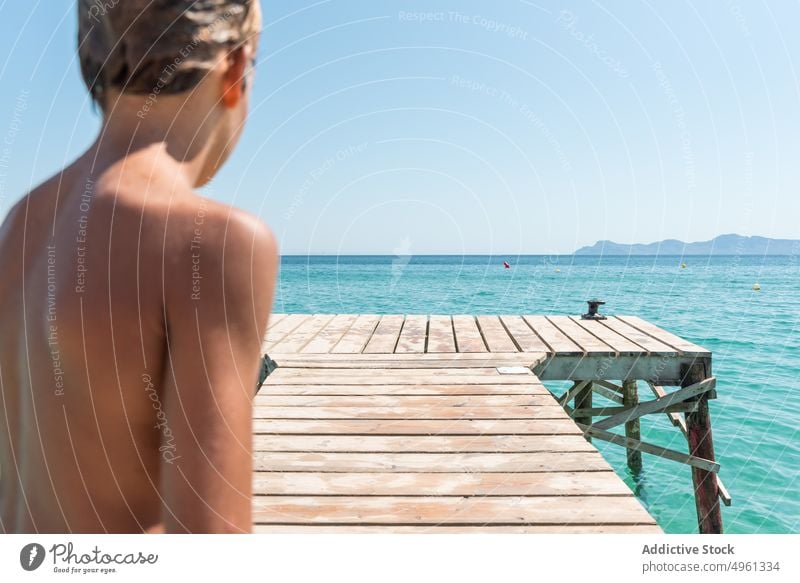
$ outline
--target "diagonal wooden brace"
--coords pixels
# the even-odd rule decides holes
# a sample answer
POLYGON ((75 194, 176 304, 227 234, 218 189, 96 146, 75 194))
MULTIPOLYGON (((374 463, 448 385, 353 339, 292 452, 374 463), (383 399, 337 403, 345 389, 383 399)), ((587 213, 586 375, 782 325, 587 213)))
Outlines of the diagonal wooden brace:
POLYGON ((620 445, 628 448, 647 453, 703 469, 714 473, 718 472, 720 467, 718 463, 694 456, 613 433, 600 429, 595 426, 590 426, 577 424, 580 429, 583 430, 585 435, 620 445))
POLYGON ((573 398, 577 396, 585 390, 591 387, 591 381, 579 381, 558 399, 559 404, 563 406, 570 402, 573 398))
POLYGON ((622 387, 616 384, 609 381, 603 380, 595 380, 594 382, 599 385, 615 392, 622 395, 624 391, 622 387))
POLYGON ((622 404, 623 400, 622 396, 611 390, 603 386, 598 383, 592 383, 592 390, 596 393, 615 403, 622 404))
POLYGON ((667 394, 654 400, 643 402, 624 412, 618 413, 593 424, 595 428, 603 430, 628 422, 647 414, 666 412, 667 408, 677 403, 684 402, 714 389, 716 385, 716 377, 711 377, 700 382, 667 394))
MULTIPOLYGON (((575 417, 584 417, 593 416, 598 417, 603 416, 607 416, 630 411, 631 407, 617 407, 578 408, 572 411, 571 415, 575 417)), ((679 412, 689 412, 696 411, 698 406, 696 402, 682 402, 667 406, 662 412, 672 414, 676 414, 679 412)))

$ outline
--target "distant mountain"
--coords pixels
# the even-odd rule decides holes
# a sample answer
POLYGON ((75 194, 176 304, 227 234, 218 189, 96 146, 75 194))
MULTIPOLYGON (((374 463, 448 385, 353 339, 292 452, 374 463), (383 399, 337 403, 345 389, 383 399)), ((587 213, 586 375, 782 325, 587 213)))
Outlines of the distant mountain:
POLYGON ((688 243, 674 239, 670 239, 647 244, 622 244, 609 241, 599 241, 593 245, 579 248, 574 255, 795 255, 800 253, 800 240, 774 239, 756 236, 748 237, 735 234, 725 234, 708 241, 688 243))

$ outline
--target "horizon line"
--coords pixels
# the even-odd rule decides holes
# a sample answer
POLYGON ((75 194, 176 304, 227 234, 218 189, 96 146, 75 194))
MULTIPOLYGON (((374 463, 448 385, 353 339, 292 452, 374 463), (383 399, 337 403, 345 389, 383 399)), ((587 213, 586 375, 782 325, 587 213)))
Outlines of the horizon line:
POLYGON ((684 257, 688 256, 705 257, 715 256, 720 257, 738 257, 742 256, 759 257, 792 257, 792 254, 782 253, 688 253, 683 254, 671 253, 636 253, 632 254, 618 253, 595 254, 575 252, 571 253, 446 253, 418 253, 406 254, 384 253, 281 253, 279 257, 405 257, 462 257, 466 256, 479 257, 519 257, 523 256, 536 257, 544 256, 571 257, 684 257))

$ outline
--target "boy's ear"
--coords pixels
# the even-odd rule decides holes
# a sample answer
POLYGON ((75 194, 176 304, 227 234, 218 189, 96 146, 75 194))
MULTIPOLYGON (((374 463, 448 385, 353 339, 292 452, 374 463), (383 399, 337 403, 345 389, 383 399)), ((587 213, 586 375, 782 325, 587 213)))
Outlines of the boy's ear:
POLYGON ((228 66, 223 76, 222 85, 222 101, 224 106, 228 108, 232 108, 236 107, 244 96, 246 79, 246 56, 244 47, 239 47, 228 54, 226 61, 228 66))

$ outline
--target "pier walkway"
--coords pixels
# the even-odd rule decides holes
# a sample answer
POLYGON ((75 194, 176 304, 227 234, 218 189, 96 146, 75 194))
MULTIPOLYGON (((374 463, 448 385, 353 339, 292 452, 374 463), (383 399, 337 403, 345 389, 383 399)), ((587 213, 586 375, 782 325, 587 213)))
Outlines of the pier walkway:
POLYGON ((510 316, 291 315, 275 314, 271 318, 263 350, 276 364, 255 397, 254 442, 254 516, 256 532, 602 532, 659 533, 659 527, 590 441, 599 438, 628 447, 631 469, 641 468, 641 451, 693 465, 701 532, 716 530, 719 492, 705 399, 714 397, 709 352, 638 318, 611 317, 606 320, 582 320, 578 317, 510 316), (639 441, 639 417, 655 413, 667 414, 691 441, 701 429, 704 435, 688 455, 639 441), (550 394, 539 379, 573 381, 563 395, 550 394), (639 404, 635 380, 648 381, 655 398, 639 404), (611 404, 592 407, 593 393, 611 404), (608 431, 624 424, 624 435, 608 431), (677 391, 665 392, 664 386, 684 386, 677 391))

